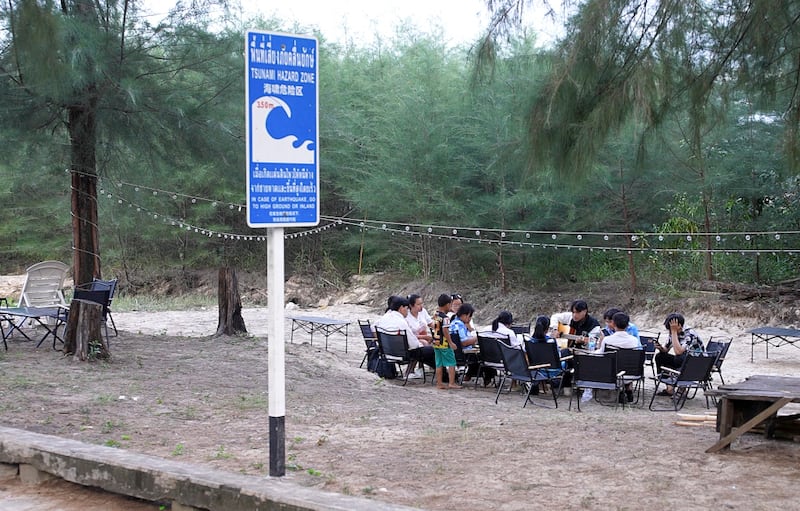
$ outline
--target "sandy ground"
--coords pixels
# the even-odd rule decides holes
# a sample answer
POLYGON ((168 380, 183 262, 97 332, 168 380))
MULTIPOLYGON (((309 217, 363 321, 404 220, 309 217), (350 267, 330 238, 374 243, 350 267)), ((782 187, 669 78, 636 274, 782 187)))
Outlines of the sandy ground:
MULTIPOLYGON (((493 388, 440 391, 418 379, 403 387, 400 382, 383 380, 359 367, 364 347, 355 323, 350 327, 347 354, 343 335, 332 335, 326 352, 323 337, 316 333, 311 347, 308 334, 297 331, 291 344, 291 315, 311 315, 350 320, 378 318, 378 310, 348 304, 312 309, 286 310, 286 479, 299 484, 432 510, 501 508, 505 510, 527 510, 538 500, 563 509, 717 508, 759 510, 794 507, 800 444, 765 440, 757 435, 745 435, 730 452, 710 455, 703 452, 719 438, 713 427, 680 427, 673 412, 656 413, 640 408, 615 409, 592 402, 582 405, 583 413, 567 410, 568 398, 561 398, 557 410, 523 404, 519 393, 503 394, 495 405, 493 388)), ((77 363, 48 348, 33 349, 32 342, 11 338, 8 352, 0 355, 0 406, 4 425, 265 477, 268 473, 267 309, 248 308, 243 313, 250 335, 238 338, 212 338, 217 322, 217 309, 159 313, 114 312, 121 336, 111 339, 111 363, 77 363)), ((738 381, 751 374, 797 375, 800 364, 800 352, 791 346, 771 350, 768 361, 760 345, 751 364, 750 320, 698 314, 688 319, 705 339, 718 335, 735 338, 723 371, 726 381, 738 381)), ((708 414, 702 395, 688 403, 683 413, 708 414)), ((662 318, 634 317, 640 328, 659 326, 662 318)), ((476 315, 476 323, 486 325, 490 319, 476 315)))

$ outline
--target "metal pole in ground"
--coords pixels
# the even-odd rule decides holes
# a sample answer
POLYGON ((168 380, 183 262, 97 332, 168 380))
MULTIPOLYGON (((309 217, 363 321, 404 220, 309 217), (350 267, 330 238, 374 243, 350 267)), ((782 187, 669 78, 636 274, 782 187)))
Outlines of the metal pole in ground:
POLYGON ((284 313, 284 229, 280 227, 268 228, 267 280, 268 294, 268 371, 269 437, 269 476, 281 477, 285 475, 285 338, 284 313))

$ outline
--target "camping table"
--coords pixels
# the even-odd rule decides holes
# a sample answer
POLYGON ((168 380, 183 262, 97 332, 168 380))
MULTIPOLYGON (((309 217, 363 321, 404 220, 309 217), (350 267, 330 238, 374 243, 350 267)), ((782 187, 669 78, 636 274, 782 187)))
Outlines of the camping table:
POLYGON ((751 333, 751 362, 753 362, 754 356, 754 346, 759 343, 765 343, 765 348, 766 358, 768 358, 768 349, 771 344, 774 347, 779 347, 786 344, 791 345, 800 349, 800 346, 795 345, 800 339, 800 330, 786 328, 764 327, 760 327, 748 331, 751 333))
POLYGON ((345 353, 347 353, 348 345, 348 329, 349 321, 332 319, 323 317, 309 316, 296 316, 290 318, 292 321, 292 328, 291 332, 290 343, 293 342, 293 337, 295 330, 299 330, 309 333, 311 337, 311 344, 313 347, 313 336, 315 331, 321 331, 325 337, 325 346, 326 352, 328 347, 328 339, 330 335, 338 332, 344 333, 345 339, 345 353))
POLYGON ((57 306, 53 307, 22 307, 0 308, 0 333, 2 333, 4 345, 7 351, 7 340, 15 330, 29 341, 35 341, 21 328, 27 320, 34 320, 45 329, 45 334, 38 340, 37 349, 51 334, 53 337, 53 349, 56 349, 56 341, 64 342, 57 334, 57 329, 64 321, 65 313, 65 309, 57 306), (51 326, 48 322, 50 318, 55 319, 55 324, 51 326), (7 331, 3 326, 3 322, 7 322, 9 326, 7 331))
MULTIPOLYGON (((770 437, 778 420, 777 411, 790 402, 800 402, 800 378, 792 377, 754 375, 739 383, 722 385, 716 389, 710 390, 706 394, 720 397, 719 410, 717 422, 720 438, 718 442, 705 451, 711 453, 730 448, 730 444, 737 438, 762 423, 766 423, 765 434, 770 437)), ((784 419, 792 420, 797 416, 788 416, 784 419)))

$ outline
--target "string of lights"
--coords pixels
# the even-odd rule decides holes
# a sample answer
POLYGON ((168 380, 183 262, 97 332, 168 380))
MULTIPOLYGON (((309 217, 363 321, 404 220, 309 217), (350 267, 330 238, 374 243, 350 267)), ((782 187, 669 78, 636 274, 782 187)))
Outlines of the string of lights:
MULTIPOLYGON (((558 231, 487 228, 396 222, 321 215, 321 219, 325 224, 314 228, 285 234, 284 239, 290 239, 318 234, 338 226, 346 230, 353 228, 365 233, 371 232, 424 237, 460 242, 524 248, 632 253, 665 253, 760 254, 800 254, 799 230, 744 231, 731 231, 711 233, 691 232, 646 232, 558 231)), ((264 241, 267 236, 248 233, 225 232, 192 224, 184 220, 160 213, 104 189, 99 192, 105 197, 134 208, 156 220, 160 219, 176 227, 206 236, 238 241, 264 241)), ((209 198, 121 181, 112 185, 120 189, 127 188, 136 193, 146 193, 152 197, 186 201, 193 205, 202 202, 232 210, 242 211, 246 208, 245 204, 209 198)))

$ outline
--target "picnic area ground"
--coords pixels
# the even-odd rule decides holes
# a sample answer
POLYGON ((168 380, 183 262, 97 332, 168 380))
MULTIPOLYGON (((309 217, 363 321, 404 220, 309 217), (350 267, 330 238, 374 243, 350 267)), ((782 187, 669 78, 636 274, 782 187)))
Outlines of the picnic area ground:
MULTIPOLYGON (((327 352, 319 335, 310 346, 308 334, 296 332, 293 344, 286 343, 286 480, 305 486, 432 510, 500 508, 511 511, 546 505, 566 509, 629 510, 654 508, 770 510, 794 504, 800 444, 747 435, 736 441, 731 452, 704 453, 719 437, 712 426, 677 426, 675 412, 656 413, 637 407, 616 409, 591 402, 582 405, 583 412, 567 411, 568 398, 559 399, 558 410, 523 404, 519 393, 503 394, 495 405, 493 389, 443 391, 414 379, 405 387, 359 368, 364 346, 356 325, 350 327, 347 354, 342 334, 333 335, 327 352)), ((111 338, 111 362, 79 363, 46 346, 34 350, 32 342, 11 338, 8 351, 0 354, 0 407, 3 425, 263 477, 269 472, 266 308, 246 305, 243 314, 250 335, 239 337, 212 337, 218 323, 216 306, 186 311, 114 311, 120 336, 111 338)), ((719 335, 734 339, 722 372, 727 382, 736 382, 752 374, 796 375, 800 366, 800 351, 791 346, 771 350, 767 360, 760 345, 751 364, 750 328, 768 324, 747 302, 738 308, 710 294, 684 303, 683 313, 704 339, 719 335)), ((387 293, 366 287, 311 306, 288 306, 286 316, 303 314, 351 320, 378 318, 387 293), (356 296, 380 293, 369 305, 356 296)), ((660 328, 664 310, 632 315, 639 328, 660 328)), ((701 393, 681 413, 709 414, 701 393)), ((494 316, 478 311, 475 323, 488 326, 494 316)), ((288 341, 292 322, 287 318, 285 326, 288 341)))

